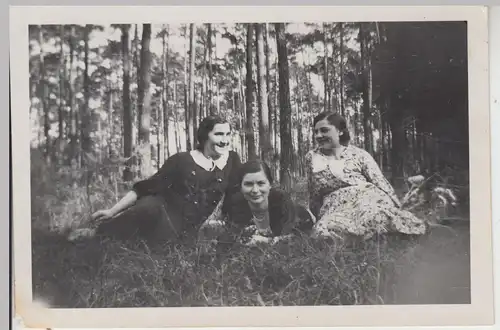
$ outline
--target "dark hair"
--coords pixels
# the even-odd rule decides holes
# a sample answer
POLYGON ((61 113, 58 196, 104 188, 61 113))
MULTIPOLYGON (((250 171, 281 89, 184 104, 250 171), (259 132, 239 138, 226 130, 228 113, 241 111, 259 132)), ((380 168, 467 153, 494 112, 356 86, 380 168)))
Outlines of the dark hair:
POLYGON ((263 171, 267 178, 271 185, 272 183, 273 185, 273 177, 271 171, 269 167, 264 161, 257 159, 252 159, 254 160, 250 160, 243 164, 239 167, 238 176, 237 178, 238 186, 241 187, 241 184, 245 175, 251 173, 257 173, 261 171, 263 171))
POLYGON ((225 118, 218 116, 206 116, 200 123, 197 132, 197 139, 198 145, 197 143, 196 149, 201 150, 203 150, 205 144, 208 139, 208 135, 214 128, 216 124, 224 124, 229 123, 225 118))
POLYGON ((350 135, 345 118, 336 112, 325 111, 319 114, 314 118, 313 123, 313 129, 319 121, 326 119, 331 125, 335 126, 339 133, 339 141, 341 145, 347 146, 350 141, 350 135))

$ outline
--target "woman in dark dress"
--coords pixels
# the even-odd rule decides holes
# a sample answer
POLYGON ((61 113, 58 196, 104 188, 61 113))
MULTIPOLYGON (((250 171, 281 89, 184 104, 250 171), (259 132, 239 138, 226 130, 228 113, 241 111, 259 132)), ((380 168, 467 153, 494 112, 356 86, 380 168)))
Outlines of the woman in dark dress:
POLYGON ((135 183, 132 190, 125 195, 118 203, 109 209, 101 210, 94 213, 91 217, 99 223, 96 231, 96 235, 112 236, 116 238, 128 239, 138 235, 151 239, 168 240, 189 236, 194 236, 206 219, 216 210, 221 211, 224 201, 231 193, 230 189, 236 185, 230 183, 234 170, 238 168, 241 163, 237 153, 229 150, 231 129, 229 123, 220 117, 209 116, 200 123, 197 133, 198 147, 194 150, 175 154, 168 158, 165 163, 156 174, 149 178, 135 183))
POLYGON ((312 214, 304 207, 295 204, 288 193, 276 187, 272 187, 273 179, 271 172, 267 164, 259 160, 253 160, 241 165, 237 179, 240 190, 232 196, 228 207, 228 224, 232 231, 240 232, 242 240, 249 240, 267 242, 273 242, 284 236, 302 231, 306 231, 312 228, 314 221, 312 214))

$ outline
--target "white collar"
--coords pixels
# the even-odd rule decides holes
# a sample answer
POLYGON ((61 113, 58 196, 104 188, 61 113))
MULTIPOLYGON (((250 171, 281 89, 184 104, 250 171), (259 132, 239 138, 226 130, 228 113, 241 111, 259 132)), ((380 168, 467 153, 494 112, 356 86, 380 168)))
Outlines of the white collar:
POLYGON ((337 160, 328 158, 321 153, 313 150, 312 155, 312 169, 313 173, 315 173, 328 169, 335 174, 339 174, 342 172, 344 164, 344 160, 342 159, 337 160))
POLYGON ((225 167, 228 161, 229 156, 229 152, 226 153, 220 156, 218 159, 214 160, 206 157, 201 151, 197 150, 191 150, 190 154, 196 164, 203 168, 207 171, 213 171, 217 166, 222 171, 225 167))

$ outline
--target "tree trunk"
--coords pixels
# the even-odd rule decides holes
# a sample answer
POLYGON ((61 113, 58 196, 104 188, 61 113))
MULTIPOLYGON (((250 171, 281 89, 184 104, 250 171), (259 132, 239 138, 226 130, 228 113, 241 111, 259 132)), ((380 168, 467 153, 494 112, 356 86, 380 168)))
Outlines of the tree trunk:
POLYGON ((423 124, 421 119, 417 118, 416 123, 416 139, 417 153, 416 158, 418 162, 419 166, 418 172, 422 172, 425 167, 425 162, 424 141, 423 136, 424 128, 423 130, 422 124, 423 124))
MULTIPOLYGON (((102 138, 98 136, 95 140, 95 144, 93 147, 94 151, 96 155, 95 160, 96 158, 97 163, 102 163, 102 138)), ((94 119, 96 126, 96 131, 98 132, 102 132, 102 122, 100 117, 98 117, 94 119)))
POLYGON ((207 64, 208 50, 208 46, 209 38, 211 42, 209 23, 208 25, 207 23, 207 31, 204 49, 203 60, 202 82, 201 101, 201 117, 206 117, 208 113, 207 97, 208 69, 207 64))
POLYGON ((49 134, 50 130, 49 113, 50 109, 47 104, 48 96, 48 85, 46 80, 45 65, 45 54, 42 45, 44 44, 43 35, 43 28, 40 24, 39 29, 39 35, 40 53, 39 58, 40 62, 39 87, 39 93, 38 97, 40 101, 41 109, 40 113, 44 114, 43 115, 45 146, 44 155, 46 162, 49 163, 50 159, 51 148, 50 147, 51 143, 49 134))
POLYGON ((193 114, 192 116, 193 120, 193 141, 195 141, 194 146, 195 147, 196 147, 197 141, 196 135, 198 124, 199 113, 198 102, 199 97, 198 96, 198 90, 199 92, 198 84, 195 83, 193 87, 194 91, 192 92, 194 93, 193 100, 193 104, 192 108, 193 114))
POLYGON ((353 124, 354 134, 355 144, 359 146, 360 133, 359 126, 359 119, 360 115, 359 114, 359 110, 356 104, 353 104, 354 109, 353 124))
POLYGON ((384 106, 382 106, 380 113, 379 111, 380 128, 381 132, 380 143, 380 165, 383 170, 386 168, 386 135, 387 137, 386 127, 385 116, 381 113, 383 112, 384 114, 386 110, 384 106))
POLYGON ((368 54, 366 43, 367 42, 364 29, 364 24, 359 22, 359 39, 361 56, 362 68, 362 95, 363 103, 362 107, 363 119, 364 147, 371 155, 373 152, 373 147, 371 126, 371 122, 370 85, 370 81, 368 54))
POLYGON ((75 44, 74 46, 75 38, 75 26, 71 25, 69 45, 70 49, 70 59, 69 82, 69 92, 68 94, 70 110, 69 113, 69 131, 70 143, 69 160, 68 165, 72 165, 73 162, 76 162, 77 146, 77 127, 76 118, 75 99, 74 94, 77 75, 73 75, 75 51, 75 44))
MULTIPOLYGON (((133 142, 134 146, 139 146, 139 133, 140 128, 135 125, 140 125, 141 118, 140 120, 138 101, 138 86, 136 90, 135 94, 131 92, 131 101, 133 106, 132 111, 134 121, 132 121, 133 133, 132 132, 133 142)), ((138 34, 139 25, 135 24, 134 40, 132 44, 133 48, 132 50, 133 54, 133 61, 135 69, 135 79, 137 83, 137 87, 139 84, 140 70, 140 40, 138 34)))
POLYGON ((430 169, 430 160, 428 156, 428 143, 427 134, 426 134, 422 136, 422 155, 423 169, 430 169))
POLYGON ((213 56, 212 41, 213 33, 212 28, 212 24, 209 23, 208 26, 207 39, 208 43, 208 47, 209 69, 209 74, 208 95, 208 105, 209 113, 210 115, 214 115, 215 110, 213 104, 213 56))
POLYGON ((83 85, 84 102, 82 114, 81 131, 81 138, 82 150, 83 154, 81 159, 82 161, 81 165, 83 166, 86 165, 86 158, 91 155, 92 149, 90 134, 91 130, 91 113, 89 105, 90 95, 90 88, 89 65, 89 35, 91 27, 90 25, 85 25, 84 34, 84 87, 83 85))
POLYGON ((418 173, 420 170, 419 165, 420 167, 420 160, 419 162, 420 154, 420 150, 417 135, 416 123, 416 119, 414 118, 411 128, 412 148, 413 153, 412 154, 413 160, 412 158, 413 170, 414 173, 418 173))
POLYGON ((327 34, 326 23, 323 23, 323 34, 324 40, 323 38, 324 50, 324 57, 323 61, 324 69, 324 78, 323 76, 324 84, 324 111, 328 111, 329 109, 329 89, 330 91, 329 84, 328 63, 328 49, 327 34))
POLYGON ((280 114, 280 132, 281 148, 280 171, 280 182, 281 186, 285 191, 290 192, 292 184, 291 179, 291 168, 293 153, 293 149, 291 131, 291 110, 290 99, 289 76, 289 72, 288 55, 284 23, 275 23, 278 55, 279 77, 279 92, 280 114))
POLYGON ((390 151, 392 151, 393 144, 392 141, 392 135, 390 127, 390 114, 388 114, 388 119, 386 122, 386 128, 387 142, 387 146, 388 150, 386 153, 386 157, 387 159, 386 164, 390 164, 391 168, 391 173, 392 171, 392 165, 393 160, 392 155, 390 151))
POLYGON ((133 145, 132 125, 133 119, 130 96, 130 52, 129 48, 130 42, 129 33, 131 25, 125 24, 121 26, 122 32, 121 43, 122 41, 123 71, 123 92, 122 96, 123 110, 123 115, 124 157, 127 159, 125 168, 123 172, 123 177, 124 181, 132 181, 134 176, 132 168, 134 161, 130 159, 132 155, 133 145))
POLYGON ((304 141, 303 136, 303 118, 302 114, 303 112, 301 108, 303 101, 300 81, 299 74, 298 70, 296 74, 297 90, 297 115, 297 145, 297 171, 300 176, 303 174, 303 160, 304 154, 303 145, 304 141))
POLYGON ((253 40, 253 28, 251 24, 247 24, 247 33, 246 56, 246 137, 248 145, 248 158, 251 159, 256 157, 256 150, 254 133, 253 122, 253 97, 254 85, 252 72, 253 56, 252 48, 253 40))
MULTIPOLYGON (((219 115, 220 113, 220 92, 218 76, 215 73, 214 81, 216 97, 216 110, 215 114, 219 115)), ((217 32, 215 29, 214 34, 215 37, 214 42, 214 52, 215 62, 217 62, 217 40, 216 36, 217 32)))
MULTIPOLYGON (((307 85, 307 105, 308 109, 307 120, 306 119, 307 124, 306 126, 308 131, 306 141, 306 147, 308 150, 311 146, 311 143, 310 138, 312 129, 310 124, 312 123, 311 117, 315 116, 314 115, 313 102, 312 96, 313 98, 313 91, 312 86, 311 75, 310 71, 304 69, 304 77, 306 81, 307 85)), ((303 60, 303 67, 306 68, 304 48, 302 46, 301 51, 301 52, 303 60)), ((309 58, 308 61, 309 63, 309 58)))
POLYGON ((189 123, 189 133, 191 141, 193 141, 193 145, 189 147, 195 149, 195 133, 194 128, 196 124, 196 105, 194 97, 195 95, 194 85, 195 55, 195 48, 194 27, 194 23, 190 23, 190 58, 189 81, 189 105, 190 117, 191 119, 189 123))
POLYGON ((343 23, 339 23, 340 35, 340 88, 340 102, 341 113, 345 118, 345 114, 344 93, 344 28, 343 23))
MULTIPOLYGON (((159 169, 163 160, 164 150, 162 147, 162 143, 163 139, 162 135, 163 117, 163 108, 161 107, 155 106, 153 110, 154 110, 154 114, 156 121, 156 146, 154 155, 156 159, 156 170, 160 170, 159 169)), ((152 156, 152 161, 153 159, 153 154, 152 156)))
POLYGON ((174 130, 175 140, 176 150, 177 154, 180 151, 181 147, 180 142, 178 125, 179 125, 178 115, 177 90, 177 75, 178 74, 174 73, 174 77, 173 96, 173 102, 174 106, 173 110, 174 122, 174 130))
MULTIPOLYGON (((367 92, 368 96, 367 99, 369 118, 371 118, 371 114, 373 105, 373 86, 372 75, 371 54, 369 48, 367 48, 367 80, 368 85, 367 88, 367 92)), ((370 130, 370 138, 371 146, 370 150, 374 151, 374 140, 372 132, 370 130)), ((372 123, 371 119, 370 123, 372 123)), ((371 124, 370 125, 371 128, 371 124)))
POLYGON ((391 134, 391 161, 392 183, 397 186, 404 176, 404 172, 403 168, 406 150, 405 141, 405 131, 403 127, 403 122, 404 110, 398 100, 398 95, 391 95, 389 116, 388 120, 391 134))
POLYGON ((197 119, 195 128, 195 132, 197 132, 199 122, 201 121, 201 118, 204 118, 203 111, 203 84, 201 83, 202 84, 198 84, 198 91, 195 97, 198 100, 197 105, 197 119))
POLYGON ((151 94, 150 90, 151 76, 151 56, 150 52, 151 30, 151 24, 143 24, 142 38, 141 43, 140 71, 138 89, 138 107, 140 120, 139 125, 140 173, 141 177, 146 177, 152 174, 151 157, 150 132, 151 120, 151 94))
POLYGON ((58 119, 58 134, 59 132, 58 141, 58 157, 57 159, 59 166, 62 166, 64 162, 64 144, 65 146, 64 125, 65 119, 64 112, 64 108, 66 104, 65 99, 65 91, 66 69, 66 62, 64 54, 65 32, 64 25, 60 25, 60 47, 59 80, 59 96, 58 119))
POLYGON ((264 48, 264 38, 261 23, 254 24, 255 28, 257 49, 257 70, 258 92, 259 124, 259 134, 260 138, 259 141, 262 159, 269 165, 271 162, 271 156, 272 148, 270 139, 269 120, 269 114, 268 103, 269 99, 267 94, 266 69, 266 60, 264 48))
POLYGON ((113 109, 114 105, 114 87, 111 82, 110 84, 109 82, 108 99, 108 136, 107 140, 108 154, 108 158, 112 158, 114 155, 113 148, 114 126, 114 113, 113 109))
POLYGON ((279 87, 279 72, 278 57, 276 57, 275 60, 275 65, 274 90, 274 140, 275 144, 274 145, 274 149, 276 157, 272 157, 275 158, 278 162, 278 158, 280 145, 278 142, 279 132, 280 134, 279 123, 280 117, 278 116, 279 106, 279 93, 278 95, 279 87))
POLYGON ((246 130, 244 129, 245 125, 246 108, 245 105, 244 95, 242 79, 242 72, 241 67, 238 62, 238 107, 240 124, 239 128, 240 140, 242 153, 241 155, 242 159, 246 159, 245 151, 245 147, 246 143, 245 138, 246 130))
POLYGON ((332 111, 337 112, 339 108, 338 101, 338 92, 337 79, 336 64, 337 66, 336 59, 336 45, 334 41, 335 39, 335 29, 334 31, 335 24, 333 24, 330 30, 330 38, 332 41, 332 52, 331 56, 332 62, 331 69, 331 73, 329 85, 330 89, 329 109, 332 111))
POLYGON ((169 139, 169 120, 170 116, 168 108, 169 87, 168 68, 169 53, 168 26, 167 25, 162 36, 163 62, 163 67, 162 65, 163 77, 162 105, 163 110, 162 117, 159 121, 163 126, 163 138, 162 145, 160 146, 163 151, 163 157, 159 158, 163 161, 169 157, 170 153, 168 141, 169 139))
MULTIPOLYGON (((190 122, 190 115, 188 93, 189 93, 188 88, 188 54, 186 44, 184 44, 184 94, 185 124, 186 147, 187 152, 192 149, 191 142, 191 137, 189 132, 190 122)), ((188 37, 187 30, 187 24, 184 27, 184 36, 187 40, 188 37)))
MULTIPOLYGON (((273 107, 271 88, 271 77, 270 79, 271 71, 271 61, 270 57, 269 36, 269 27, 268 23, 265 23, 265 32, 264 36, 265 50, 266 74, 267 101, 268 110, 269 140, 269 147, 271 148, 269 157, 272 157, 272 146, 274 142, 273 117, 274 112, 273 107)), ((274 165, 272 161, 270 165, 274 165)))
POLYGON ((217 79, 217 77, 215 81, 216 89, 216 99, 217 101, 216 112, 217 110, 216 114, 219 115, 220 113, 220 90, 219 83, 217 79))

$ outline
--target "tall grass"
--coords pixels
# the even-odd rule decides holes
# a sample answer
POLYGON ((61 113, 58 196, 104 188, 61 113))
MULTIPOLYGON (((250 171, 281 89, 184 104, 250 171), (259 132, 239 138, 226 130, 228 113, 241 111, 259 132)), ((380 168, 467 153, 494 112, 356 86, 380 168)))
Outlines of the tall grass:
POLYGON ((294 305, 319 305, 391 303, 394 293, 391 288, 396 270, 395 261, 401 258, 410 242, 390 247, 387 241, 360 243, 345 246, 326 241, 318 242, 305 237, 298 237, 271 247, 250 247, 239 245, 219 249, 208 255, 200 255, 195 245, 189 242, 151 246, 144 242, 120 242, 94 239, 74 244, 58 238, 44 235, 33 241, 37 246, 33 254, 35 290, 35 295, 47 297, 55 305, 63 307, 211 306, 294 305))
MULTIPOLYGON (((89 307, 218 306, 380 304, 395 303, 394 283, 403 263, 407 269, 413 265, 412 249, 418 242, 396 236, 377 238, 367 242, 350 241, 342 243, 331 241, 316 241, 302 235, 270 247, 251 247, 235 244, 221 244, 210 254, 201 254, 194 242, 186 241, 152 245, 140 240, 123 242, 94 238, 77 242, 69 242, 65 237, 69 230, 87 225, 91 213, 100 208, 110 206, 118 200, 128 186, 120 182, 117 169, 104 176, 95 168, 93 180, 82 181, 83 172, 55 169, 34 158, 32 164, 32 240, 33 284, 34 296, 42 298, 55 307, 89 307)), ((296 201, 305 203, 305 181, 296 186, 296 201)))

